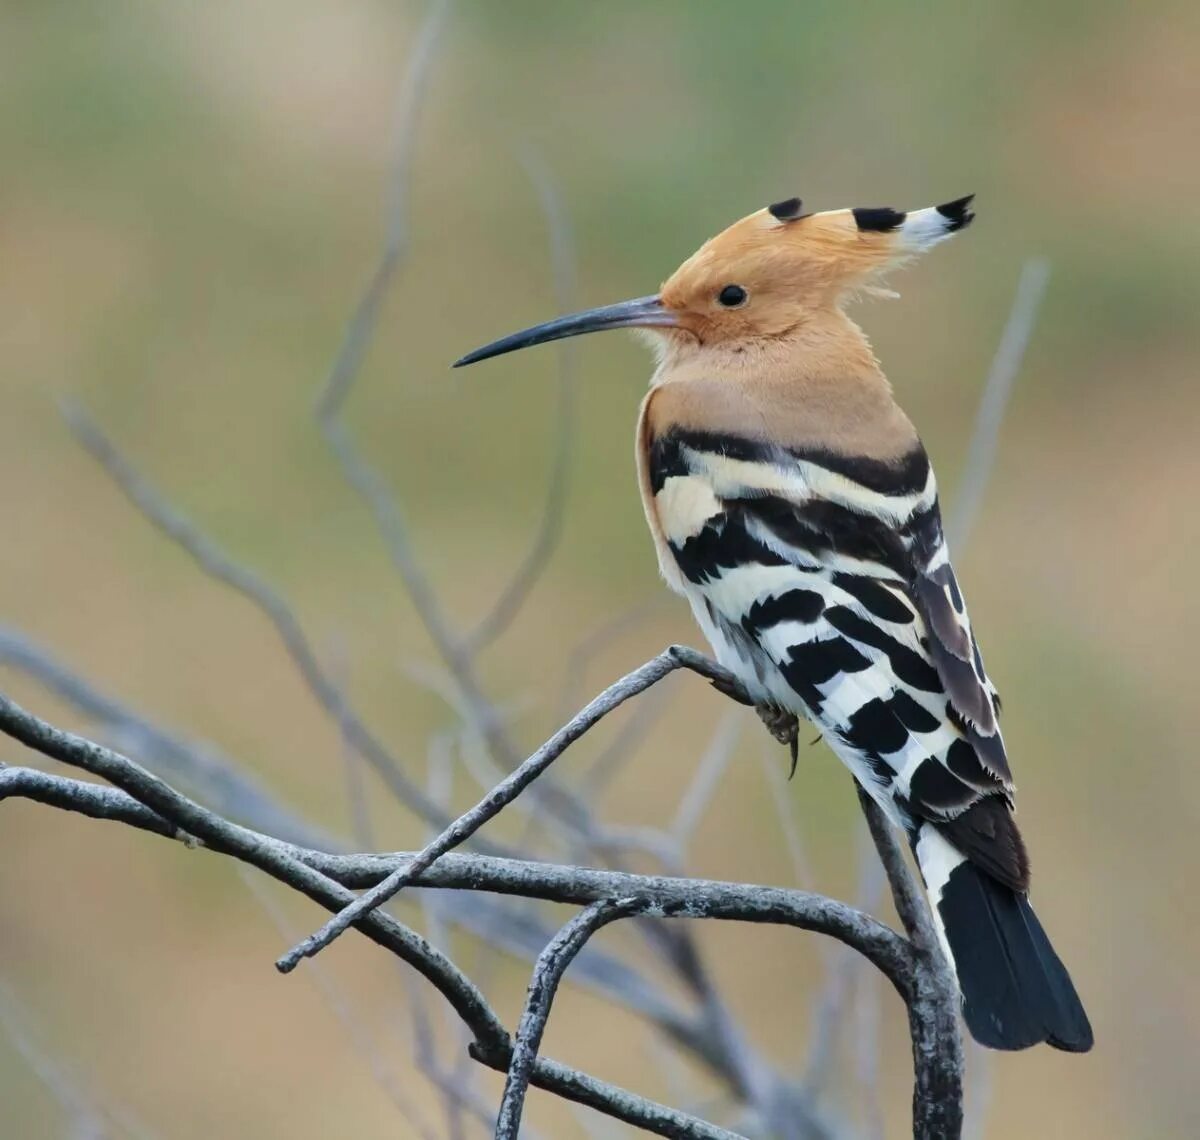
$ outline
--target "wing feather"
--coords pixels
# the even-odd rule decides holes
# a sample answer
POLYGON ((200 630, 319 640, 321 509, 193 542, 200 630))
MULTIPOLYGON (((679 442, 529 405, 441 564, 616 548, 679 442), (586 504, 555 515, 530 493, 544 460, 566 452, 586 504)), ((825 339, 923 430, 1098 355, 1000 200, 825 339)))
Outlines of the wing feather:
POLYGON ((932 820, 976 864, 1011 886, 1028 880, 1028 864, 1010 813, 1011 778, 997 721, 998 700, 988 680, 943 541, 934 480, 911 461, 904 467, 904 483, 893 496, 877 467, 871 467, 871 486, 858 485, 847 472, 822 473, 818 463, 762 443, 690 438, 684 432, 651 449, 649 472, 660 531, 697 616, 719 652, 774 702, 791 692, 793 710, 809 716, 861 779, 905 817, 932 820))

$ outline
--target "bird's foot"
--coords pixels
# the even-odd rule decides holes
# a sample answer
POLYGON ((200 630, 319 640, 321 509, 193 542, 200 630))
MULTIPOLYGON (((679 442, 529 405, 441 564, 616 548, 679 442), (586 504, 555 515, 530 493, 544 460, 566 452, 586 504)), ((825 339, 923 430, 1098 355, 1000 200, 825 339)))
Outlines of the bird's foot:
POLYGON ((791 761, 789 780, 794 776, 798 760, 799 718, 793 713, 773 705, 756 705, 756 711, 770 733, 777 741, 788 746, 790 751, 791 761))

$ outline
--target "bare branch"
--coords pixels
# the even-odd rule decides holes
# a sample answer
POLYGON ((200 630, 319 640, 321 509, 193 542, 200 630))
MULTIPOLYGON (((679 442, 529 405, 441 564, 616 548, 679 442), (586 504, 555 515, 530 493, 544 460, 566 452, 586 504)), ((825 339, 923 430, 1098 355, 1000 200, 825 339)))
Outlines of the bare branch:
MULTIPOLYGON (((120 754, 44 722, 0 694, 0 729, 35 751, 108 780, 215 851, 237 858, 262 870, 331 910, 341 910, 354 898, 344 887, 296 858, 293 847, 221 819, 177 793, 152 774, 120 754)), ((489 1066, 506 1069, 511 1050, 510 1037, 478 989, 445 955, 395 920, 377 910, 363 917, 358 926, 368 937, 417 969, 440 991, 473 1033, 472 1055, 489 1066)), ((546 1059, 537 1060, 532 1079, 534 1084, 667 1137, 707 1136, 725 1140, 727 1132, 546 1059)))
POLYGON ((909 870, 893 831, 878 804, 856 783, 862 809, 888 879, 897 911, 913 945, 914 965, 908 1002, 908 1011, 915 1070, 914 1103, 914 1137, 924 1140, 960 1136, 963 1117, 963 1053, 958 1021, 959 995, 957 983, 940 945, 926 900, 909 870))
POLYGON ((445 818, 361 719, 319 661, 294 612, 281 595, 256 574, 237 563, 158 492, 133 467, 80 405, 63 401, 63 414, 76 439, 97 461, 131 502, 153 525, 187 552, 205 573, 236 591, 255 605, 272 623, 288 654, 318 703, 335 721, 345 740, 374 767, 397 798, 426 820, 444 823, 445 818))
POLYGON ((283 974, 291 971, 304 958, 316 954, 364 916, 380 906, 431 865, 440 855, 465 841, 539 776, 565 749, 612 710, 681 667, 698 672, 728 690, 742 691, 740 683, 728 672, 693 650, 675 645, 605 690, 490 792, 484 799, 452 823, 418 855, 411 865, 397 871, 355 901, 316 932, 279 959, 276 966, 283 974))
MULTIPOLYGON (((553 453, 543 513, 531 547, 514 576, 476 628, 463 639, 466 650, 476 654, 497 639, 514 620, 556 548, 561 535, 569 485, 570 461, 575 432, 575 346, 568 340, 559 341, 558 405, 555 418, 553 453)), ((567 313, 576 308, 576 262, 573 234, 559 187, 542 157, 533 147, 524 147, 521 153, 523 166, 535 190, 545 220, 549 238, 556 297, 560 312, 567 313)))
POLYGON ((409 192, 418 125, 439 41, 446 25, 451 5, 447 0, 433 0, 417 36, 408 61, 397 105, 394 154, 386 214, 386 234, 379 262, 353 313, 329 376, 318 401, 317 414, 322 421, 336 419, 359 371, 373 335, 380 308, 395 274, 406 254, 409 240, 407 221, 409 192))
POLYGON ((669 833, 680 853, 684 852, 735 752, 740 726, 736 714, 727 712, 722 718, 705 752, 701 758, 678 806, 669 833))
MULTIPOLYGON (((620 1089, 556 1062, 540 1058, 534 1064, 531 1083, 535 1086, 599 1111, 649 1132, 676 1140, 746 1140, 736 1134, 681 1111, 673 1109, 620 1089)), ((511 1050, 493 1051, 473 1042, 469 1051, 474 1058, 499 1072, 507 1073, 511 1058, 511 1050)))
POLYGON ((965 547, 979 512, 995 459, 999 434, 1050 277, 1050 262, 1044 258, 1030 258, 1022 268, 1009 316, 986 379, 967 453, 967 465, 959 482, 947 531, 951 546, 960 551, 965 547))
MULTIPOLYGON (((79 736, 60 730, 27 712, 0 693, 0 729, 33 750, 108 781, 207 846, 251 864, 300 891, 329 910, 340 911, 355 898, 346 888, 295 858, 290 846, 224 820, 178 793, 155 775, 118 753, 79 736)), ((368 937, 419 969, 443 994, 479 1039, 495 1042, 508 1039, 505 1030, 475 987, 448 958, 389 916, 374 912, 364 917, 360 927, 368 937)))
MULTIPOLYGON (((109 787, 53 775, 26 767, 0 765, 0 799, 23 798, 92 818, 120 822, 148 832, 194 844, 196 839, 125 793, 109 787)), ((662 990, 623 962, 590 949, 579 959, 575 979, 651 1021, 707 1063, 714 1064, 702 1029, 663 996, 662 990)), ((530 915, 512 911, 487 898, 461 902, 452 894, 443 899, 446 910, 457 924, 497 948, 531 962, 550 935, 543 923, 530 915)), ((334 878, 342 875, 336 864, 321 863, 336 846, 321 844, 305 856, 322 870, 334 869, 334 878)), ((368 881, 347 881, 353 886, 371 885, 384 877, 382 872, 368 881)))
MULTIPOLYGON (((582 906, 607 899, 637 896, 648 900, 657 915, 788 925, 833 937, 858 951, 884 973, 903 995, 910 956, 904 940, 882 923, 845 903, 800 890, 690 878, 649 875, 449 852, 415 878, 412 886, 455 891, 487 892, 582 906)), ((0 767, 0 799, 21 796, 91 817, 125 823, 170 838, 195 834, 130 795, 100 785, 16 767, 0 767), (7 778, 25 772, 40 776, 41 784, 7 778), (141 807, 140 815, 128 810, 132 804, 141 807)), ((298 847, 224 821, 196 805, 189 805, 205 820, 216 839, 200 838, 204 847, 240 858, 247 845, 260 844, 316 870, 341 886, 359 890, 382 882, 397 869, 407 870, 420 855, 409 852, 382 854, 339 854, 298 847), (219 835, 226 827, 239 848, 234 852, 219 835)), ((45 725, 0 695, 0 730, 15 736, 31 722, 36 728, 45 725)), ((64 733, 68 749, 81 739, 64 733)), ((84 742, 110 757, 117 755, 89 742, 84 742)), ((141 770, 124 758, 118 759, 136 772, 141 770)))
POLYGON ((647 617, 663 606, 666 599, 661 593, 634 605, 606 620, 572 647, 562 671, 562 680, 554 710, 555 723, 560 723, 567 718, 578 702, 582 686, 589 666, 596 656, 623 634, 642 624, 647 617))
MULTIPOLYGON (((350 366, 340 374, 347 378, 337 387, 337 400, 321 399, 316 408, 317 421, 346 477, 370 510, 393 564, 404 583, 427 632, 459 688, 471 723, 476 727, 499 764, 509 771, 517 766, 520 755, 479 683, 471 647, 458 639, 412 549, 398 503, 376 471, 363 459, 340 415, 361 356, 350 358, 343 352, 338 360, 350 360, 350 366)), ((589 840, 596 833, 577 798, 546 781, 538 788, 538 796, 553 815, 580 829, 589 840)), ((699 974, 698 955, 683 932, 654 940, 667 953, 668 959, 693 985, 699 974)), ((367 315, 360 327, 364 340, 370 335, 378 305, 359 306, 367 315)), ((704 1001, 715 1014, 716 996, 708 984, 704 1001)), ((405 199, 402 187, 394 193, 393 202, 403 208, 405 199)))
POLYGON ((647 910, 649 905, 643 898, 602 899, 588 906, 563 927, 538 958, 531 977, 526 1003, 515 1037, 507 1077, 495 1128, 495 1140, 517 1140, 525 1097, 555 995, 560 982, 568 967, 592 935, 609 923, 647 910))
POLYGON ((160 775, 169 775, 205 800, 215 811, 292 842, 322 848, 337 846, 333 837, 278 802, 275 796, 212 743, 191 740, 148 719, 99 690, 56 659, 51 653, 11 627, 0 626, 0 665, 11 667, 38 681, 98 725, 104 739, 144 760, 152 760, 160 775))
POLYGON ((0 764, 0 802, 10 798, 21 798, 92 818, 118 822, 168 838, 188 842, 193 839, 160 815, 124 792, 101 785, 55 776, 33 768, 0 764))
MULTIPOLYGON (((586 903, 605 898, 643 896, 664 916, 724 918, 789 924, 828 933, 858 947, 885 972, 903 994, 911 959, 903 940, 874 920, 832 900, 796 892, 640 876, 490 859, 480 856, 446 855, 422 877, 431 886, 452 885, 446 869, 459 871, 461 888, 507 890, 525 895, 586 903)), ((226 821, 180 795, 149 772, 114 751, 51 726, 0 695, 0 730, 44 755, 104 778, 170 823, 170 830, 195 836, 206 847, 256 866, 331 910, 340 910, 354 897, 329 871, 356 885, 379 881, 414 862, 414 857, 340 856, 300 849, 226 821)), ((440 950, 377 909, 361 917, 357 926, 370 938, 416 968, 443 994, 473 1033, 472 1055, 490 1066, 506 1070, 511 1056, 510 1038, 477 988, 440 950)), ((726 1138, 733 1134, 540 1057, 534 1065, 531 1083, 664 1136, 726 1138)), ((722 682, 721 671, 691 651, 679 651, 675 661, 722 682)), ((89 794, 101 806, 106 789, 76 781, 64 781, 73 785, 64 803, 89 794)), ((128 815, 125 803, 116 803, 117 812, 128 815)), ((102 815, 98 806, 86 814, 102 815)))
MULTIPOLYGON (((649 1017, 723 1077, 748 1108, 747 1119, 781 1138, 833 1135, 812 1113, 808 1091, 780 1077, 755 1054, 721 1004, 687 928, 635 918, 637 925, 698 1001, 698 1013, 676 1009, 633 969, 584 945, 593 931, 612 919, 650 909, 655 915, 782 923, 825 933, 853 947, 886 974, 907 1004, 917 1073, 914 1112, 916 1136, 956 1136, 961 1117, 962 1059, 956 1020, 957 998, 924 904, 898 845, 875 805, 864 798, 863 807, 912 945, 860 910, 800 892, 506 860, 452 852, 527 788, 547 805, 576 850, 608 859, 630 849, 655 850, 676 866, 670 835, 601 826, 586 800, 546 775, 555 758, 607 713, 680 667, 699 672, 731 698, 747 702, 745 691, 727 672, 693 651, 673 647, 605 691, 526 760, 500 710, 479 684, 477 654, 509 628, 549 559, 561 534, 574 414, 572 361, 563 356, 557 429, 545 508, 531 546, 510 582, 473 632, 460 637, 413 551, 399 502, 359 450, 342 417, 390 288, 408 250, 408 203, 417 125, 448 3, 434 0, 415 43, 400 100, 384 243, 375 269, 360 297, 315 408, 316 419, 346 479, 368 507, 417 611, 457 687, 457 706, 474 740, 482 740, 504 777, 472 810, 452 822, 443 796, 416 785, 350 706, 340 676, 322 668, 298 620, 278 591, 224 553, 143 479, 80 409, 65 409, 73 430, 135 505, 209 574, 242 593, 269 618, 310 690, 354 752, 376 767, 395 795, 440 833, 420 852, 376 856, 333 853, 302 823, 290 831, 286 815, 258 833, 195 804, 121 754, 58 730, 0 697, 0 729, 45 754, 110 781, 114 788, 0 764, 0 798, 22 797, 200 845, 259 868, 334 912, 334 919, 279 961, 285 971, 353 925, 420 971, 444 995, 471 1034, 470 1055, 509 1074, 497 1134, 515 1138, 527 1084, 537 1085, 664 1136, 729 1137, 733 1134, 537 1056, 555 989, 573 959, 572 979, 593 983, 649 1017), (480 990, 436 945, 440 911, 461 898, 442 891, 475 891, 575 903, 587 908, 546 945, 544 927, 525 906, 474 896, 463 922, 521 953, 542 946, 521 1027, 512 1041, 480 990), (405 885, 421 888, 432 917, 430 942, 377 908, 405 885)), ((965 543, 994 458, 997 432, 1045 285, 1026 265, 1009 322, 986 384, 952 535, 965 543)), ((179 772, 200 771, 212 758, 203 746, 167 733, 42 662, 32 669, 94 717, 112 739, 147 758, 177 756, 179 772)), ((549 228, 560 306, 569 309, 570 232, 553 185, 535 157, 530 170, 549 228)), ((714 748, 679 807, 673 834, 681 847, 698 821, 729 756, 714 748)), ((277 805, 251 781, 233 781, 221 806, 260 821, 277 805)), ((349 768, 360 832, 366 819, 356 767, 349 768)), ((615 746, 625 749, 643 725, 636 720, 615 746)), ((215 784, 232 762, 216 752, 215 784)))
MULTIPOLYGON (((314 963, 313 982, 342 1027, 353 1048, 365 1061, 374 1080, 416 1135, 424 1140, 438 1140, 435 1131, 389 1070, 370 1032, 352 1007, 349 999, 332 975, 321 968, 321 963, 314 963)), ((265 913, 274 928, 286 942, 295 936, 293 926, 263 880, 250 868, 239 864, 239 876, 249 892, 265 913)))
MULTIPOLYGON (((654 1021, 667 1034, 729 1083, 735 1095, 760 1099, 763 1105, 782 1104, 793 1122, 807 1115, 807 1106, 792 1099, 785 1082, 770 1072, 736 1031, 712 993, 705 972, 691 953, 688 944, 663 928, 663 937, 670 935, 671 960, 703 1003, 699 1019, 690 1018, 665 1002, 661 988, 652 985, 627 966, 590 950, 582 957, 575 977, 654 1021)), ((481 899, 469 905, 452 905, 455 921, 501 947, 521 956, 534 955, 546 943, 540 922, 494 905, 491 900, 481 899)), ((724 671, 693 651, 678 648, 672 653, 721 688, 737 697, 736 684, 724 671)), ((140 822, 160 831, 156 822, 143 818, 140 822)), ((123 804, 121 810, 136 810, 135 805, 123 804)), ((27 778, 43 780, 42 773, 27 778)), ((826 1135, 819 1130, 812 1130, 811 1135, 826 1135)))

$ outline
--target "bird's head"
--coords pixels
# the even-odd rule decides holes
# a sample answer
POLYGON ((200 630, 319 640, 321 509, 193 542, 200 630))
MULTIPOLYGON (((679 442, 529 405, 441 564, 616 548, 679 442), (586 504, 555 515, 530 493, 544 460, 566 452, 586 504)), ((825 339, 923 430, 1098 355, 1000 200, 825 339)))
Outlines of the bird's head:
POLYGON ((883 274, 957 232, 973 221, 970 196, 942 205, 903 213, 889 208, 855 208, 805 214, 799 198, 780 202, 744 217, 705 243, 663 283, 660 293, 559 318, 495 341, 458 360, 456 367, 536 344, 609 328, 639 328, 704 345, 732 345, 781 337, 842 306, 855 292, 872 286, 883 274))

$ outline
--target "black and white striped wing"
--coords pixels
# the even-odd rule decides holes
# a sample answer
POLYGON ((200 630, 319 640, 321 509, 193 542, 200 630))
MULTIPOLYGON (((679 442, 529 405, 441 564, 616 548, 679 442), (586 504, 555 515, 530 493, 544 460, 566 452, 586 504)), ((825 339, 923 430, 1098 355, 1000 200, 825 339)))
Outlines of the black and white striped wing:
POLYGON ((942 540, 935 483, 923 450, 918 449, 902 464, 892 465, 819 453, 798 453, 751 441, 674 431, 653 442, 649 462, 651 489, 664 539, 685 583, 683 590, 721 662, 738 673, 757 698, 809 717, 857 777, 901 824, 931 821, 963 853, 999 879, 1021 890, 1027 882, 1027 863, 1009 813, 1010 775, 996 719, 997 707, 942 540))

